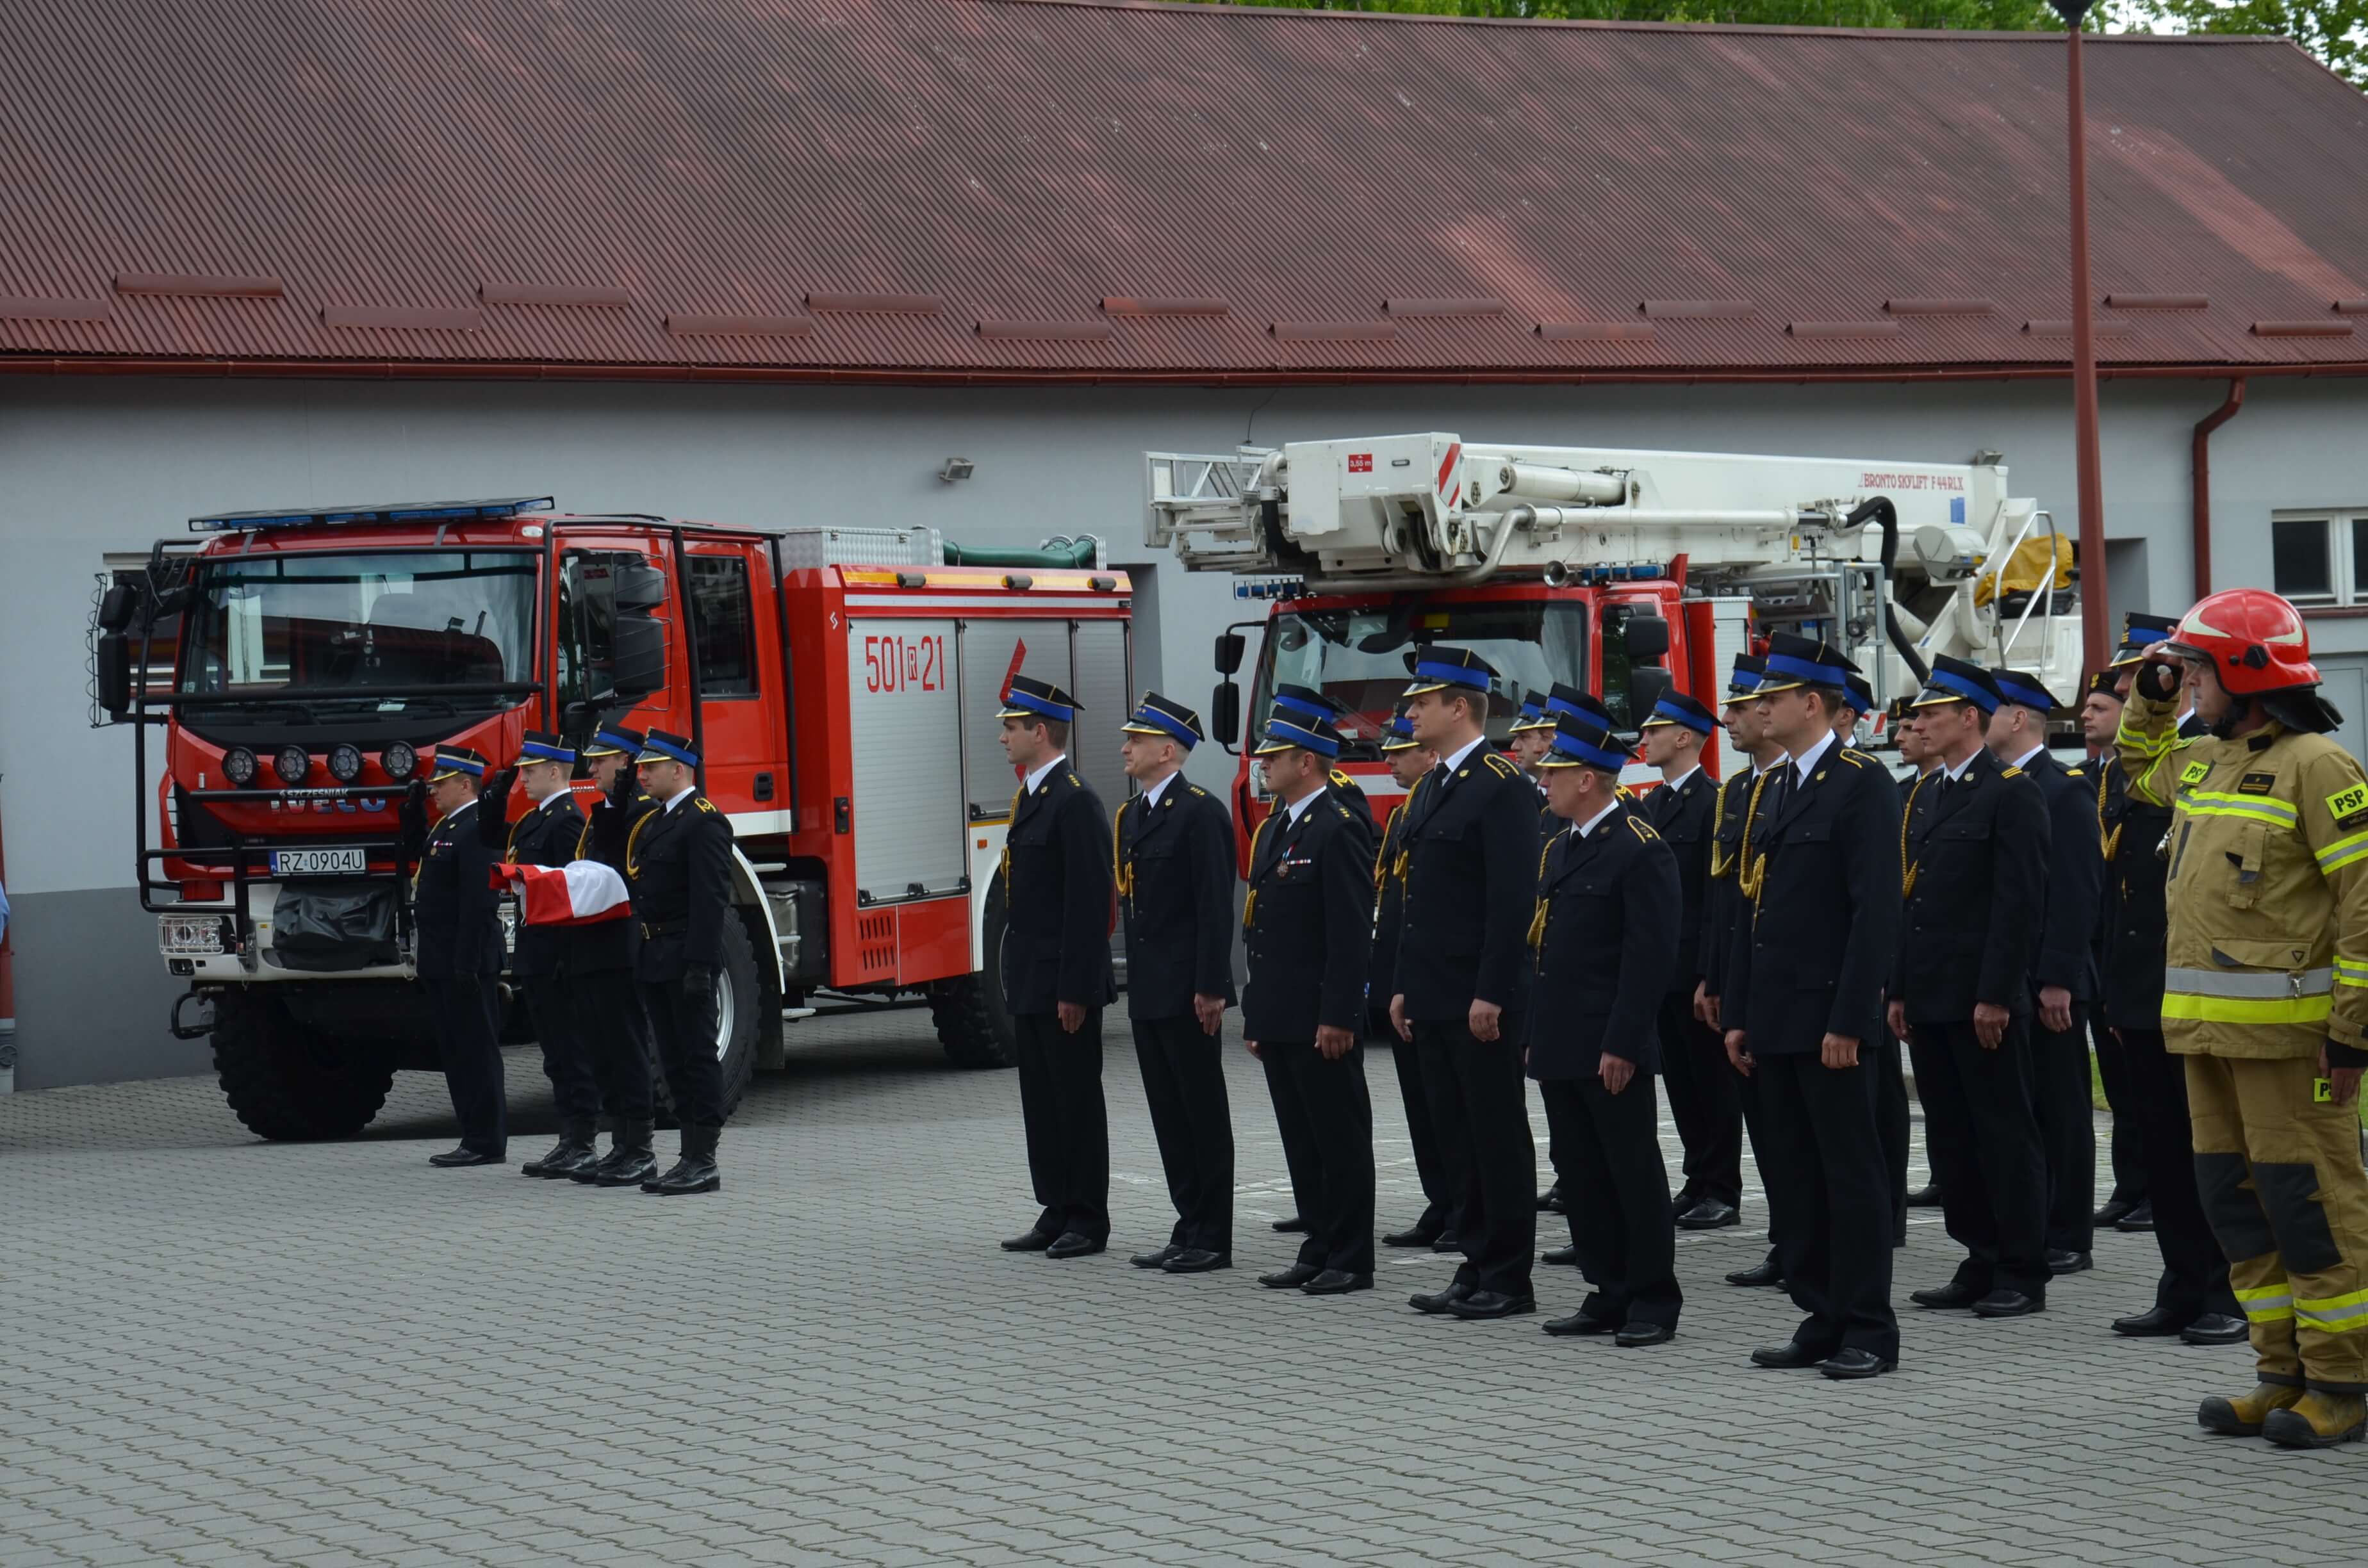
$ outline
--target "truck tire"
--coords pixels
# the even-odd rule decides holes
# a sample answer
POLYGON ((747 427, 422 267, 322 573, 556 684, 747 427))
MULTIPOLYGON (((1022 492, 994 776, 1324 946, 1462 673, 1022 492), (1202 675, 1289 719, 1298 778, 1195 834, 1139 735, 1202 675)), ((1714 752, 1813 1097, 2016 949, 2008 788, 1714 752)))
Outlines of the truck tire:
POLYGON ((299 1028, 278 999, 254 990, 234 988, 216 994, 211 1040, 216 1073, 229 1105, 243 1124, 264 1139, 275 1141, 321 1141, 351 1138, 367 1127, 382 1106, 393 1080, 393 1060, 373 1044, 299 1028))
POLYGON ((1008 1068, 1016 1062, 1016 1036, 1002 991, 1000 958, 1005 928, 1003 889, 1000 877, 990 888, 983 921, 982 936, 986 965, 983 972, 936 983, 928 989, 928 1000, 938 1037, 951 1064, 962 1069, 1008 1068))
MULTIPOLYGON (((759 1012, 768 994, 757 972, 754 948, 746 925, 736 910, 723 923, 722 935, 724 962, 719 973, 717 993, 718 1048, 722 1068, 722 1108, 726 1119, 736 1109, 753 1074, 759 1032, 759 1012)), ((654 1062, 654 1107, 659 1125, 671 1127, 679 1125, 662 1063, 654 1062)))

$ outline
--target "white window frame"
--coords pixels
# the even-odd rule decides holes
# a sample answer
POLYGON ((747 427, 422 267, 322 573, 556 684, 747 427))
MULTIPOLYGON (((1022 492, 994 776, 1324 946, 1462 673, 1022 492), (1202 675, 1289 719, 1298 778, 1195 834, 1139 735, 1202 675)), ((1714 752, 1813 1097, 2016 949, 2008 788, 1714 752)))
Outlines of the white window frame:
POLYGON ((2302 609, 2368 606, 2368 588, 2358 585, 2357 574, 2362 564, 2353 548, 2354 523, 2368 521, 2368 507, 2273 511, 2271 515, 2271 575, 2273 588, 2302 609), (2274 530, 2282 525, 2317 523, 2326 529, 2331 593, 2299 595, 2288 592, 2283 585, 2275 583, 2274 530))

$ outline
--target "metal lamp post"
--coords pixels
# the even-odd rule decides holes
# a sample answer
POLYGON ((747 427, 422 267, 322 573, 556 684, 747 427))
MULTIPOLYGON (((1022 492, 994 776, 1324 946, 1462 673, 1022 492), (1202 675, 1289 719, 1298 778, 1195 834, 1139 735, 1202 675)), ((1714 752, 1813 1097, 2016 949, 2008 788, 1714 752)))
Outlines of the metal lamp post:
POLYGON ((2049 0, 2068 27, 2067 98, 2069 129, 2069 207, 2078 519, 2078 534, 2086 668, 2093 671, 2108 666, 2113 646, 2107 591, 2098 401, 2098 383, 2089 257, 2081 25, 2095 0, 2049 0))

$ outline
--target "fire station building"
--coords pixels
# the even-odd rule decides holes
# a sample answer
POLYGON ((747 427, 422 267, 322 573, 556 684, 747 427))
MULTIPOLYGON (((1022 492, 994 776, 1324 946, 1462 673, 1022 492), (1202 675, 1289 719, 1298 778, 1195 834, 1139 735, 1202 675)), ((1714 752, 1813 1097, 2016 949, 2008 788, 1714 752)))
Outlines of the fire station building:
MULTIPOLYGON (((552 494, 565 510, 646 513, 750 526, 923 524, 967 544, 1021 545, 1092 533, 1136 584, 1133 683, 1206 704, 1212 635, 1262 608, 1144 550, 1145 450, 1202 452, 1366 432, 1448 430, 1486 440, 1964 462, 1984 450, 2075 531, 2063 43, 2059 37, 1488 22, 1071 0, 578 0, 526 8, 467 0, 233 0, 144 11, 131 29, 94 0, 40 0, 10 21, 0 213, 0 869, 11 907, 0 989, 17 1090, 207 1069, 205 1049, 166 1032, 175 982, 133 887, 132 736, 93 725, 86 632, 98 587, 201 512, 448 497, 552 494)), ((2103 38, 2089 46, 2088 109, 2108 558, 2083 572, 2121 609, 2180 610, 2202 585, 2271 585, 2305 604, 2340 708, 2368 699, 2368 99, 2283 40, 2103 38)), ((1207 744, 1191 772, 1222 785, 1235 759, 1207 744)))

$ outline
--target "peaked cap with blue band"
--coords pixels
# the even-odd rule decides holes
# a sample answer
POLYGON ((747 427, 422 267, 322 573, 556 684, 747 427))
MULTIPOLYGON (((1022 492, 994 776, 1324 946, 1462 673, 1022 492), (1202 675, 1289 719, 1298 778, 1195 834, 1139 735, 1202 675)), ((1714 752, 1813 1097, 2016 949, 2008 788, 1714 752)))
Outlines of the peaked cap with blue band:
POLYGON ((1875 711, 1875 703, 1871 686, 1862 675, 1851 674, 1845 681, 1846 703, 1853 712, 1862 715, 1875 711))
POLYGON ((2169 639, 2177 623, 2174 619, 2140 612, 2129 612, 2125 617, 2124 634, 2112 659, 2110 667, 2118 668, 2140 663, 2154 645, 2169 639))
POLYGON ((1766 695, 1807 687, 1840 693, 1846 690, 1848 676, 1861 672, 1840 651, 1818 640, 1779 631, 1771 636, 1765 660, 1765 673, 1755 695, 1766 695))
POLYGON ((521 764, 541 762, 574 765, 578 754, 564 744, 563 737, 546 733, 529 731, 522 737, 519 757, 521 764))
POLYGON ((1661 698, 1639 728, 1645 729, 1659 726, 1676 726, 1687 728, 1705 736, 1711 734, 1717 727, 1716 719, 1708 708, 1691 696, 1672 692, 1661 698))
POLYGON ((1979 666, 1949 655, 1937 655, 1924 688, 1910 706, 1917 709, 1960 702, 1970 703, 1986 714, 1994 713, 2000 701, 2000 695, 1987 672, 1979 666))
POLYGON ((1611 721, 1609 712, 1598 699, 1579 688, 1558 681, 1553 687, 1545 701, 1545 710, 1550 723, 1565 715, 1580 715, 1592 714, 1600 718, 1608 725, 1611 721))
POLYGON ((1295 748, 1304 749, 1329 760, 1338 759, 1343 746, 1343 739, 1331 723, 1288 710, 1278 704, 1271 711, 1261 743, 1253 751, 1252 756, 1267 756, 1295 748))
POLYGON ((1759 688, 1764 677, 1765 661, 1758 655, 1737 654, 1734 660, 1724 706, 1756 700, 1759 695, 1759 688))
POLYGON ((1463 689, 1486 694, 1496 673, 1480 655, 1467 649, 1435 644, 1420 651, 1411 670, 1415 679, 1401 695, 1409 698, 1440 690, 1463 689))
POLYGON ((1508 730, 1508 733, 1517 734, 1531 731, 1551 728, 1554 722, 1554 716, 1548 713, 1544 701, 1534 694, 1522 699, 1519 715, 1508 730))
POLYGON ((1153 692, 1146 692, 1127 722, 1120 726, 1122 733, 1153 735, 1178 742, 1189 751, 1204 737, 1201 719, 1194 710, 1153 692))
POLYGON ((604 723, 598 727, 590 744, 580 754, 587 759, 614 755, 638 756, 646 742, 642 732, 615 724, 604 723))
POLYGON ((1277 687, 1271 699, 1274 707, 1288 710, 1305 719, 1333 722, 1348 711, 1347 705, 1319 690, 1304 686, 1286 684, 1277 687))
POLYGON ((1617 774, 1632 760, 1627 751, 1621 747, 1609 728, 1586 716, 1565 715, 1557 722, 1551 747, 1537 766, 1543 768, 1589 767, 1617 774))
POLYGON ((468 747, 438 745, 428 782, 437 783, 450 778, 465 776, 482 780, 487 770, 487 760, 479 753, 468 747))
POLYGON ((2051 714, 2062 706, 2044 685, 2042 677, 2032 673, 2007 668, 1992 668, 1987 673, 2002 702, 2037 710, 2051 714))
POLYGON ((1409 715, 1402 708, 1395 714, 1383 732, 1379 749, 1384 753, 1413 749, 1423 744, 1415 737, 1409 715))
POLYGON ((1020 674, 1015 674, 997 716, 1002 719, 1019 718, 1042 718, 1071 723, 1082 706, 1057 686, 1020 674))
POLYGON ((667 762, 674 762, 694 768, 699 766, 700 758, 687 737, 652 729, 646 735, 643 749, 636 758, 637 765, 667 762))

